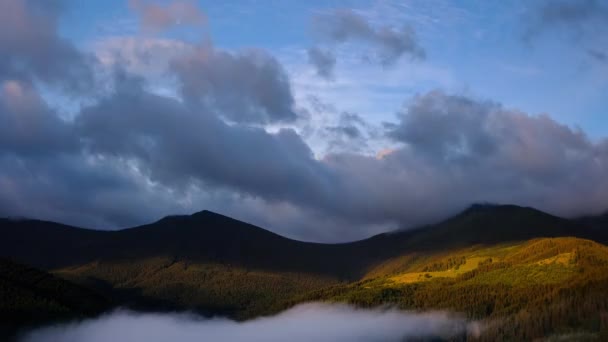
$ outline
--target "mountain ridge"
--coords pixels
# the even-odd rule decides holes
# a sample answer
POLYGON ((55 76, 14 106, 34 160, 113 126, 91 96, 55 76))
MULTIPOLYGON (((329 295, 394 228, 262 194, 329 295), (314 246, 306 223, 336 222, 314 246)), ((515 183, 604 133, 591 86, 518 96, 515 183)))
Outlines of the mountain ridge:
MULTIPOLYGON (((568 293, 579 294, 586 304, 579 312, 585 326, 597 330, 592 324, 596 318, 595 302, 608 307, 602 291, 608 283, 605 270, 608 265, 608 250, 602 225, 591 227, 584 222, 559 218, 531 207, 483 205, 471 207, 445 221, 411 230, 379 234, 363 240, 338 244, 303 242, 287 238, 260 227, 209 211, 165 217, 149 224, 115 231, 90 230, 47 221, 0 219, 0 257, 39 268, 56 277, 98 293, 117 305, 146 310, 192 310, 205 314, 218 314, 238 319, 246 319, 275 313, 305 300, 343 301, 361 306, 393 304, 407 310, 430 309, 462 309, 471 319, 509 316, 510 328, 528 324, 536 330, 530 336, 540 336, 554 330, 543 327, 542 322, 526 323, 525 316, 519 317, 519 310, 533 309, 543 315, 541 297, 547 295, 557 305, 546 314, 560 316, 560 302, 572 307, 568 293), (510 300, 505 301, 495 297, 497 293, 510 300)), ((579 327, 582 323, 570 324, 571 318, 563 317, 556 326, 579 327)), ((511 331, 495 335, 523 337, 511 331)))
POLYGON ((0 243, 0 256, 12 257, 21 262, 45 269, 61 268, 91 262, 97 259, 107 260, 134 259, 161 256, 182 260, 223 262, 240 265, 247 268, 316 273, 351 279, 361 276, 373 264, 406 251, 414 251, 523 240, 539 237, 572 236, 605 242, 603 230, 593 229, 580 222, 557 217, 535 209, 511 205, 478 205, 470 207, 459 214, 437 224, 424 226, 416 229, 379 234, 362 240, 336 244, 305 242, 291 239, 257 226, 206 210, 189 215, 168 216, 149 224, 113 231, 93 230, 40 220, 18 220, 0 219, 0 230, 4 237, 0 243))

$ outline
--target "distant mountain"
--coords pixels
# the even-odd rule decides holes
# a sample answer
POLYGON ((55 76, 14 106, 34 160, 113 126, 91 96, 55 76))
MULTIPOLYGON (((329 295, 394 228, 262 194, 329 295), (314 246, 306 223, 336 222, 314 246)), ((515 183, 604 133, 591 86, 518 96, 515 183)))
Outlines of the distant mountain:
POLYGON ((238 265, 246 268, 282 271, 304 272, 350 279, 360 277, 366 269, 388 257, 394 256, 406 251, 525 240, 537 237, 571 236, 603 241, 604 235, 580 222, 559 218, 534 209, 515 206, 477 206, 471 207, 460 214, 441 223, 413 230, 381 234, 361 241, 339 244, 328 244, 301 242, 283 237, 259 227, 208 211, 182 216, 169 216, 151 224, 117 231, 103 231, 84 229, 40 220, 0 220, 0 256, 11 257, 24 263, 45 269, 56 269, 101 260, 137 260, 155 257, 162 257, 193 262, 214 262, 238 265))
POLYGON ((587 216, 576 219, 575 221, 580 224, 586 226, 596 229, 598 233, 602 233, 604 237, 608 237, 608 212, 604 212, 606 213, 600 215, 594 216, 587 216))
POLYGON ((475 244, 489 244, 513 241, 524 241, 532 238, 547 237, 573 236, 595 240, 602 240, 604 236, 595 230, 584 224, 551 215, 533 208, 510 205, 473 205, 461 213, 435 226, 420 230, 411 241, 415 243, 434 246, 438 239, 445 246, 465 246, 475 244))
POLYGON ((286 238, 259 227, 208 211, 204 211, 187 216, 170 216, 148 225, 117 231, 100 231, 84 229, 39 220, 0 220, 0 231, 3 237, 0 243, 0 255, 8 256, 25 263, 46 269, 55 269, 97 261, 144 260, 150 258, 160 257, 178 261, 219 263, 263 270, 303 272, 347 278, 352 278, 366 258, 362 250, 356 257, 348 253, 355 252, 348 244, 334 245, 302 242, 286 238))
MULTIPOLYGON (((259 227, 208 211, 182 216, 170 216, 150 224, 118 231, 96 231, 36 220, 0 219, 0 256, 50 271, 56 276, 104 295, 116 303, 142 309, 194 309, 204 313, 222 314, 241 319, 272 313, 305 299, 344 300, 362 305, 397 302, 405 308, 450 308, 454 306, 448 299, 438 296, 444 286, 456 286, 454 282, 443 280, 446 274, 476 278, 497 268, 507 270, 490 278, 504 280, 479 284, 458 283, 464 292, 453 293, 474 303, 476 291, 509 292, 514 283, 524 286, 526 296, 542 288, 560 290, 553 282, 556 277, 543 277, 530 288, 519 278, 528 276, 526 272, 555 272, 568 275, 558 280, 577 279, 575 291, 594 282, 593 289, 608 283, 601 275, 606 253, 604 249, 586 247, 588 239, 605 244, 605 231, 589 221, 564 219, 530 208, 508 205, 474 205, 457 215, 440 223, 412 230, 380 234, 361 241, 339 244, 326 244, 303 242, 286 238, 259 227), (534 246, 533 254, 539 258, 526 259, 522 244, 534 244, 536 240, 560 237, 579 238, 560 245, 565 251, 552 247, 551 242, 534 246), (581 273, 571 272, 570 258, 583 249, 600 264, 580 264, 581 273), (412 296, 432 294, 439 297, 416 303, 402 302, 404 285, 412 296), (528 265, 549 260, 549 264, 540 264, 540 270, 528 265), (429 286, 439 286, 430 292, 425 288, 430 278, 429 286), (404 283, 396 282, 390 279, 410 279, 404 283), (368 284, 383 284, 380 288, 368 284), (448 273, 458 267, 458 272, 448 273)), ((483 297, 479 305, 490 305, 493 298, 483 297)), ((509 310, 492 310, 488 313, 513 314, 509 310)))

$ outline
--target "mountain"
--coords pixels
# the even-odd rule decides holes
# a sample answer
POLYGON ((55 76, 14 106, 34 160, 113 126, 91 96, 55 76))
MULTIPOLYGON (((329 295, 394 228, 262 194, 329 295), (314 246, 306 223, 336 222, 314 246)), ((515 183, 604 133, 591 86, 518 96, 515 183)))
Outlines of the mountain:
POLYGON ((98 260, 137 260, 155 257, 160 257, 193 262, 217 262, 255 269, 301 272, 333 276, 348 280, 361 276, 367 268, 384 259, 399 254, 405 250, 421 250, 525 240, 538 237, 572 236, 603 241, 603 235, 583 223, 559 218, 534 209, 515 206, 475 205, 458 215, 438 224, 413 230, 381 234, 361 241, 339 244, 307 243, 286 238, 259 227, 208 211, 182 216, 169 216, 151 224, 117 231, 102 231, 78 228, 46 221, 0 219, 0 228, 3 238, 0 242, 0 254, 43 269, 53 269, 84 264, 98 260))
POLYGON ((596 229, 598 233, 602 233, 604 237, 608 237, 608 212, 604 212, 606 213, 600 215, 594 216, 587 216, 576 219, 575 221, 581 225, 587 226, 596 229))
POLYGON ((56 321, 67 318, 84 317, 98 314, 112 307, 112 302, 107 298, 94 291, 70 282, 43 271, 4 259, 0 259, 0 338, 14 332, 20 327, 56 321))
POLYGON ((46 269, 54 269, 79 265, 101 260, 106 261, 143 260, 160 257, 176 261, 219 263, 253 269, 299 272, 350 278, 360 269, 360 258, 348 254, 356 251, 348 244, 334 245, 302 242, 289 239, 255 226, 218 214, 206 211, 186 216, 169 216, 151 224, 118 231, 96 231, 36 220, 0 220, 0 229, 4 238, 0 242, 1 253, 25 263, 46 269))
MULTIPOLYGON (((92 290, 122 305, 145 310, 193 309, 205 314, 220 314, 242 319, 273 313, 302 301, 314 300, 342 300, 364 306, 391 303, 410 309, 456 309, 475 319, 509 319, 527 309, 537 310, 539 294, 548 291, 555 297, 545 297, 565 307, 573 305, 563 293, 581 293, 581 300, 598 302, 597 310, 583 315, 592 319, 605 307, 597 289, 607 285, 605 237, 604 230, 581 220, 567 220, 530 208, 515 206, 474 205, 461 213, 442 222, 417 229, 380 234, 364 240, 339 244, 326 244, 303 242, 286 238, 259 227, 207 211, 181 216, 170 216, 150 224, 118 231, 96 231, 36 220, 0 220, 0 256, 43 269, 64 280, 92 290), (497 301, 499 296, 514 297, 510 303, 497 301)), ((560 327, 579 327, 557 322, 542 332, 558 332, 560 327)), ((590 331, 601 331, 599 325, 590 331)), ((513 320, 514 324, 522 324, 520 320, 513 320)))
POLYGON ((360 281, 337 285, 304 294, 294 298, 286 306, 308 301, 339 301, 365 307, 390 305, 409 310, 430 310, 445 309, 463 313, 467 318, 481 322, 481 330, 469 336, 472 340, 491 341, 505 340, 514 341, 530 341, 552 336, 551 340, 608 341, 608 298, 605 293, 608 288, 608 247, 590 240, 568 237, 553 238, 539 238, 526 241, 460 248, 429 253, 410 253, 385 261, 360 281))

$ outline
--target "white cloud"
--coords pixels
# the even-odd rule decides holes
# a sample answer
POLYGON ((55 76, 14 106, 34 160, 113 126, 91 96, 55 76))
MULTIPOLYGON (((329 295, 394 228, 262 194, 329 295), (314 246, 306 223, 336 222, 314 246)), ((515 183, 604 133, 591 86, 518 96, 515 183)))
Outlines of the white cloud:
POLYGON ((462 319, 444 312, 418 313, 404 312, 392 309, 377 309, 363 310, 344 305, 314 304, 303 304, 272 317, 266 317, 240 323, 221 318, 208 319, 186 314, 145 314, 126 311, 119 311, 94 319, 81 322, 38 329, 26 334, 19 342, 46 342, 51 341, 74 342, 122 342, 145 341, 149 342, 180 341, 187 342, 198 341, 254 342, 258 341, 271 342, 303 342, 402 341, 408 338, 441 337, 445 338, 466 333, 469 328, 475 328, 462 319))

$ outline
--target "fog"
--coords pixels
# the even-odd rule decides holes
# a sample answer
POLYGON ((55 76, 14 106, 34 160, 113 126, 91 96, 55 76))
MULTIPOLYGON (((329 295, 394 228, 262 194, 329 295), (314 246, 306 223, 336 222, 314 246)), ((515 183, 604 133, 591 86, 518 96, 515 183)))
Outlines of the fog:
POLYGON ((414 313, 385 308, 377 309, 358 309, 345 305, 312 303, 298 306, 274 316, 260 318, 244 322, 237 322, 223 318, 206 319, 192 314, 166 314, 140 313, 123 310, 119 310, 94 319, 42 328, 24 334, 19 342, 79 342, 186 341, 288 341, 293 342, 306 341, 400 341, 412 338, 438 337, 445 338, 466 332, 471 326, 463 318, 443 312, 414 313))

